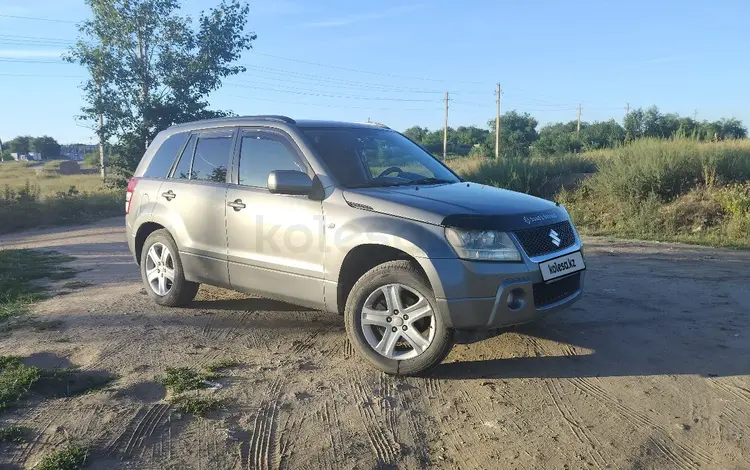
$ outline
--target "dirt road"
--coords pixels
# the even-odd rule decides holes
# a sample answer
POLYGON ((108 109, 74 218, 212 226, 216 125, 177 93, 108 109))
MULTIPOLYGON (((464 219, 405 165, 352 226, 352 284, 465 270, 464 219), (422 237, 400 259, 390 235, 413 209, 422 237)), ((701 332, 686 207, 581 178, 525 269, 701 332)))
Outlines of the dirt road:
POLYGON ((444 468, 483 469, 510 468, 749 469, 750 457, 750 253, 660 244, 611 242, 601 239, 587 240, 588 274, 584 300, 538 325, 519 328, 481 342, 458 346, 430 378, 395 378, 373 371, 354 355, 339 317, 214 289, 203 289, 190 308, 169 309, 156 306, 146 296, 125 244, 121 218, 87 227, 24 233, 0 238, 1 247, 52 248, 78 257, 71 265, 86 270, 76 277, 95 285, 39 303, 36 316, 63 322, 53 330, 19 329, 0 339, 0 353, 35 357, 45 366, 74 365, 90 371, 106 370, 119 376, 109 389, 74 398, 48 399, 1 415, 4 422, 14 421, 33 430, 34 438, 24 445, 1 448, 0 460, 13 468, 33 465, 42 455, 67 438, 91 447, 91 468, 253 468, 257 469, 444 468), (165 400, 165 389, 154 380, 169 366, 200 366, 227 357, 243 363, 219 381, 225 386, 212 394, 225 400, 226 408, 203 420, 179 415, 165 400))

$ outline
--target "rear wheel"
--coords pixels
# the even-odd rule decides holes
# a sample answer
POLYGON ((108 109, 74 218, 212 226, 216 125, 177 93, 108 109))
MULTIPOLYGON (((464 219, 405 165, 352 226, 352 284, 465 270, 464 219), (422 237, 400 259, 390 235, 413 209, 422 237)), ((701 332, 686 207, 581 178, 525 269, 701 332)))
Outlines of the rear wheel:
POLYGON ((201 284, 186 280, 176 244, 169 233, 165 229, 153 231, 147 238, 142 249, 141 260, 141 270, 142 278, 149 296, 158 304, 166 306, 181 306, 193 300, 201 284))
POLYGON ((441 362, 452 348, 452 331, 445 326, 437 311, 434 295, 422 273, 410 261, 390 261, 377 266, 363 275, 354 285, 347 300, 345 314, 347 333, 351 341, 360 354, 377 368, 389 374, 412 375, 423 373, 441 362))

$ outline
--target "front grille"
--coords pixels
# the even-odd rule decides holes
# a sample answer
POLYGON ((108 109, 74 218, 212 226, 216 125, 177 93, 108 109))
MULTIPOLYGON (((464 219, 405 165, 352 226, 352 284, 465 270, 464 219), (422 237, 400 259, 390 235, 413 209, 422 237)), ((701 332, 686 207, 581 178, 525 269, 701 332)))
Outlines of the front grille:
POLYGON ((551 283, 538 283, 533 285, 533 295, 535 304, 537 308, 549 305, 569 297, 580 289, 580 272, 551 283))
POLYGON ((569 221, 565 221, 559 223, 542 227, 534 228, 515 232, 516 237, 529 257, 533 257, 543 255, 563 249, 572 246, 575 242, 575 235, 572 227, 569 221), (559 238, 560 242, 559 246, 554 243, 555 237, 559 238))

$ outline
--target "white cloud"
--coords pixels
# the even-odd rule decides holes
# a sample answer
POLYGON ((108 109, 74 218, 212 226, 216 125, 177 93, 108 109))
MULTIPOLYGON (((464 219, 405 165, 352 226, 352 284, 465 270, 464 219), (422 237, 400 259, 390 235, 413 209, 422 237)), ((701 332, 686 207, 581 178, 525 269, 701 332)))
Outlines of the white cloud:
POLYGON ((0 57, 11 58, 60 58, 67 50, 53 50, 31 49, 0 49, 0 57))
POLYGON ((397 16, 422 9, 425 4, 415 4, 389 8, 375 12, 356 14, 314 22, 303 24, 304 27, 317 28, 326 28, 346 26, 357 23, 397 16))

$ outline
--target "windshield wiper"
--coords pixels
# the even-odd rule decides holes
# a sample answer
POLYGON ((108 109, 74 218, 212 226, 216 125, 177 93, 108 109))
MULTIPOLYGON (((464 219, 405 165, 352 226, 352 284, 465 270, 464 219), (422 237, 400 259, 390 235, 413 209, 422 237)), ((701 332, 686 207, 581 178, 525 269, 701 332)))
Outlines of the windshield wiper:
POLYGON ((370 181, 372 182, 346 186, 351 189, 364 188, 372 188, 391 187, 415 185, 442 184, 451 184, 457 182, 455 181, 429 177, 431 178, 423 178, 415 180, 400 182, 386 182, 370 181))
POLYGON ((397 186, 416 185, 443 184, 450 184, 455 183, 455 181, 447 180, 438 178, 429 177, 423 178, 406 182, 393 184, 397 186))

